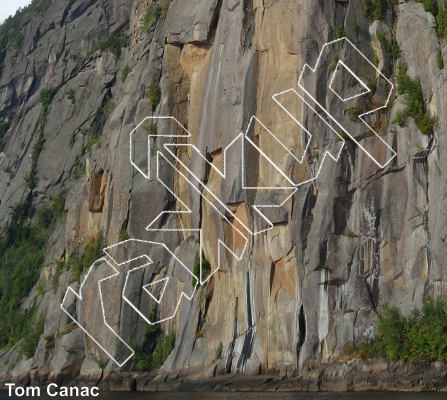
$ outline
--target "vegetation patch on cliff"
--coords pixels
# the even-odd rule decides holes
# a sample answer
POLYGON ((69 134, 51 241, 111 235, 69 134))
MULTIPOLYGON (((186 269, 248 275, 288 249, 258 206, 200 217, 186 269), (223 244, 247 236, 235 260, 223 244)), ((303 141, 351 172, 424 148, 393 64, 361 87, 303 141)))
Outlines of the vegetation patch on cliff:
POLYGON ((436 360, 447 361, 447 299, 438 297, 435 301, 427 295, 421 310, 415 308, 410 316, 406 317, 402 315, 398 309, 385 303, 380 307, 378 327, 376 337, 364 341, 357 345, 348 348, 346 354, 351 357, 359 357, 365 360, 376 357, 385 357, 391 360, 399 360, 412 363, 424 363, 436 360))
POLYGON ((3 62, 5 58, 7 48, 10 43, 13 46, 18 50, 22 49, 24 38, 20 28, 22 17, 28 12, 32 14, 42 14, 47 10, 50 4, 50 0, 33 0, 29 5, 18 9, 14 16, 9 16, 0 26, 0 76, 1 78, 1 73, 4 66, 3 62))
POLYGON ((385 13, 388 6, 388 1, 386 0, 374 0, 370 1, 367 1, 365 6, 365 10, 364 14, 366 18, 367 18, 371 21, 383 19, 385 17, 385 13))
POLYGON ((397 91, 399 94, 404 95, 403 104, 407 107, 402 111, 397 112, 396 117, 396 121, 400 126, 404 125, 407 118, 412 117, 421 132, 426 135, 431 135, 433 132, 433 127, 436 121, 436 117, 431 117, 428 115, 422 93, 419 77, 412 79, 407 75, 407 65, 402 61, 398 63, 397 85, 397 91))
POLYGON ((9 121, 5 121, 0 123, 0 152, 2 152, 4 148, 3 139, 3 138, 10 127, 10 123, 9 121))
POLYGON ((85 246, 85 250, 82 255, 78 256, 79 247, 76 247, 69 257, 65 264, 60 265, 60 272, 64 269, 68 269, 74 271, 73 277, 73 281, 79 281, 81 275, 83 271, 92 265, 95 261, 101 257, 102 253, 103 231, 99 230, 95 238, 92 238, 85 246))
POLYGON ((174 348, 175 344, 175 333, 173 332, 164 337, 159 337, 156 349, 153 354, 146 354, 142 347, 132 343, 132 347, 135 353, 136 367, 138 371, 149 371, 160 368, 174 348))
POLYGON ((117 35, 111 34, 98 40, 93 46, 87 54, 87 56, 93 54, 98 50, 102 52, 108 50, 117 57, 119 57, 121 53, 121 48, 125 47, 127 42, 125 34, 117 35))
POLYGON ((0 240, 0 347, 17 343, 21 338, 26 337, 23 343, 24 349, 23 353, 28 356, 35 347, 35 336, 40 325, 33 324, 36 308, 34 307, 22 312, 21 305, 22 301, 29 293, 38 280, 39 271, 43 264, 49 236, 56 222, 64 216, 64 198, 60 195, 50 200, 49 204, 40 208, 36 212, 29 202, 21 203, 14 207, 12 220, 3 229, 0 240))
POLYGON ((162 13, 163 10, 162 10, 161 6, 150 4, 147 9, 144 18, 143 22, 142 33, 147 33, 157 22, 162 13))
MULTIPOLYGON (((194 277, 192 279, 192 286, 195 287, 197 283, 197 281, 196 277, 200 277, 200 259, 199 254, 200 253, 196 252, 193 267, 193 273, 194 277)), ((204 279, 207 275, 208 275, 211 270, 211 267, 208 261, 203 257, 202 258, 202 263, 201 261, 202 271, 202 275, 204 279)))
POLYGON ((447 0, 444 0, 440 5, 436 18, 438 26, 438 34, 443 35, 447 34, 447 0))

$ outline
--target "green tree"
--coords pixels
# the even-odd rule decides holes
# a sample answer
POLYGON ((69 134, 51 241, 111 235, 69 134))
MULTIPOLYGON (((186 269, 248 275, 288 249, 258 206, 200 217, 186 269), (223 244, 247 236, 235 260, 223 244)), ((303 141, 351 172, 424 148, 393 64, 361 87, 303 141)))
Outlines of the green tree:
POLYGON ((444 0, 440 5, 438 13, 436 18, 438 26, 438 34, 443 35, 447 34, 447 0, 444 0))
POLYGON ((434 0, 423 0, 423 4, 424 10, 425 12, 429 12, 436 16, 437 12, 436 6, 433 1, 434 0))
POLYGON ((437 53, 437 65, 439 69, 443 69, 444 67, 444 63, 442 54, 441 50, 438 50, 437 53))
POLYGON ((41 106, 47 107, 50 105, 57 91, 57 89, 50 87, 46 88, 44 88, 40 93, 39 98, 39 102, 43 105, 41 106))
POLYGON ((128 76, 131 71, 131 68, 127 65, 126 65, 123 70, 122 72, 121 81, 124 83, 128 76))
POLYGON ((142 33, 147 33, 157 22, 160 16, 162 15, 163 11, 162 7, 161 7, 157 5, 150 4, 147 9, 144 17, 143 22, 142 33))
POLYGON ((156 83, 154 82, 153 82, 149 85, 148 90, 148 96, 152 106, 154 108, 159 104, 160 100, 160 94, 159 89, 156 83))
POLYGON ((385 16, 386 10, 388 6, 388 1, 386 0, 367 0, 365 7, 365 11, 364 13, 366 18, 367 18, 371 21, 383 19, 385 16))
POLYGON ((407 107, 402 111, 397 112, 396 117, 396 121, 400 126, 404 125, 405 121, 408 117, 412 117, 421 132, 426 135, 431 135, 433 132, 433 127, 436 121, 436 117, 430 117, 427 113, 425 104, 422 93, 419 77, 416 77, 412 80, 406 73, 408 66, 402 61, 398 63, 397 85, 397 93, 404 95, 403 104, 407 107))

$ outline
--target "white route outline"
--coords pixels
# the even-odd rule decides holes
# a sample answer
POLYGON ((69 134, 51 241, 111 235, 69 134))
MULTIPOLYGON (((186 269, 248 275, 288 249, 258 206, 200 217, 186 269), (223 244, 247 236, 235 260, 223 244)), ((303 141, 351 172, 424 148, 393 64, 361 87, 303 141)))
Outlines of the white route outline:
MULTIPOLYGON (((162 146, 174 160, 173 164, 161 151, 157 149, 157 179, 174 197, 186 210, 162 211, 145 229, 149 231, 195 231, 199 233, 200 253, 200 275, 199 279, 172 253, 164 243, 133 239, 126 240, 105 248, 104 252, 116 265, 120 266, 144 257, 148 262, 127 272, 122 293, 124 300, 150 325, 162 322, 175 317, 182 297, 192 300, 199 283, 203 285, 220 269, 221 251, 221 246, 225 247, 236 259, 240 261, 248 245, 248 235, 257 235, 273 228, 274 224, 260 212, 261 208, 275 208, 283 206, 294 194, 300 185, 316 180, 320 173, 327 155, 337 162, 344 147, 345 141, 324 119, 312 106, 309 102, 294 89, 289 89, 272 96, 273 100, 294 120, 309 137, 301 159, 297 158, 281 141, 253 115, 250 120, 246 132, 238 134, 222 152, 222 171, 207 160, 195 145, 191 144, 166 143, 162 146), (130 273, 150 265, 152 261, 147 254, 119 263, 106 251, 131 241, 160 245, 164 247, 197 281, 190 298, 182 291, 177 304, 173 316, 152 323, 125 295, 125 291, 130 273), (224 242, 218 239, 218 267, 203 281, 202 260, 202 234, 201 229, 157 229, 152 227, 157 220, 165 214, 191 214, 192 212, 180 198, 160 179, 159 162, 161 158, 166 162, 189 183, 191 187, 211 205, 233 229, 245 239, 245 244, 239 257, 224 242), (273 205, 253 205, 253 210, 267 222, 267 228, 254 232, 230 210, 227 204, 223 203, 179 158, 170 148, 184 146, 190 147, 216 172, 225 180, 227 176, 226 167, 227 156, 225 152, 239 140, 242 140, 242 172, 242 190, 258 189, 269 190, 292 191, 281 204, 273 205), (292 90, 340 139, 341 143, 338 153, 334 156, 326 149, 315 177, 299 183, 294 182, 247 136, 252 123, 257 122, 276 140, 293 159, 302 164, 306 155, 312 135, 279 101, 277 97, 292 90), (286 187, 251 187, 245 186, 245 140, 257 150, 283 177, 291 185, 286 187), (195 183, 199 184, 209 195, 247 231, 244 235, 209 199, 204 196, 195 183), (197 182, 192 182, 174 163, 181 165, 197 182)), ((396 152, 381 138, 362 117, 387 107, 393 91, 394 86, 346 37, 326 43, 321 49, 315 67, 311 68, 307 63, 304 65, 298 81, 298 86, 382 169, 396 156, 396 152), (383 106, 357 116, 387 147, 394 154, 383 166, 358 143, 348 131, 341 125, 331 115, 301 84, 305 72, 308 67, 314 74, 318 67, 325 47, 341 41, 346 41, 392 86, 386 101, 383 106)), ((94 342, 116 363, 121 367, 133 356, 134 352, 113 330, 106 322, 100 282, 120 275, 118 271, 106 258, 101 258, 91 266, 79 290, 79 295, 69 286, 60 306, 94 342), (108 353, 62 306, 70 289, 82 302, 82 288, 93 267, 99 261, 105 261, 116 273, 98 282, 104 322, 109 329, 131 350, 132 354, 121 364, 108 353)), ((150 138, 154 136, 177 138, 190 138, 191 134, 173 116, 154 117, 145 117, 130 134, 130 162, 144 178, 150 179, 151 168, 150 145, 150 138), (170 119, 175 121, 186 134, 174 135, 148 135, 147 140, 148 145, 147 152, 148 157, 147 174, 133 161, 133 150, 132 139, 138 128, 148 120, 162 120, 170 119)), ((362 81, 341 59, 338 62, 328 88, 343 102, 372 92, 362 81), (332 88, 333 81, 340 65, 347 69, 367 91, 343 100, 332 88)), ((160 304, 170 277, 165 277, 142 287, 156 302, 160 304), (146 288, 162 281, 166 282, 158 299, 146 288)))
POLYGON ((101 282, 108 280, 119 275, 119 271, 105 258, 101 258, 94 262, 89 269, 82 283, 79 288, 79 295, 75 290, 70 287, 68 287, 61 304, 61 309, 77 324, 79 328, 93 340, 119 367, 121 367, 134 356, 134 351, 113 329, 107 322, 105 316, 103 299, 102 297, 101 282), (85 330, 77 320, 72 317, 69 313, 63 306, 66 298, 70 290, 80 301, 83 301, 82 294, 82 289, 90 274, 94 266, 99 262, 104 262, 117 273, 102 279, 98 281, 99 290, 101 305, 104 323, 115 336, 131 351, 131 355, 124 361, 120 364, 90 333, 85 330))
MULTIPOLYGON (((121 266, 142 258, 146 258, 149 262, 132 269, 127 272, 124 285, 123 287, 122 296, 127 303, 144 319, 146 323, 152 325, 166 321, 175 317, 183 296, 190 301, 193 297, 198 285, 197 275, 196 277, 175 254, 171 252, 167 246, 163 242, 158 242, 135 239, 128 239, 103 249, 106 254, 117 266, 121 266), (153 262, 148 255, 144 254, 125 261, 120 263, 111 256, 110 250, 119 246, 131 242, 144 243, 150 245, 161 245, 174 259, 180 263, 180 264, 191 276, 196 278, 196 282, 191 295, 189 298, 183 291, 179 297, 174 313, 172 316, 158 321, 152 322, 139 310, 125 294, 127 286, 129 275, 133 272, 139 269, 145 268, 153 262)), ((170 277, 166 277, 145 285, 142 288, 159 304, 163 295, 170 277), (167 279, 167 281, 158 300, 146 289, 146 287, 167 279)))
MULTIPOLYGON (((374 113, 374 112, 387 107, 394 89, 394 85, 392 83, 381 71, 377 69, 371 61, 361 52, 345 37, 327 43, 322 46, 316 63, 314 68, 310 67, 306 62, 304 65, 298 81, 298 85, 338 126, 348 134, 348 135, 380 168, 384 168, 397 154, 374 130, 363 118, 365 116, 374 113), (338 42, 344 42, 345 40, 350 44, 352 48, 356 50, 367 62, 373 68, 388 82, 391 87, 388 96, 384 105, 359 115, 358 117, 383 143, 391 152, 394 155, 383 165, 378 162, 359 142, 355 140, 353 136, 308 92, 301 83, 305 72, 306 68, 310 69, 314 74, 318 67, 325 48, 328 46, 338 42)), ((360 78, 350 71, 351 74, 361 82, 360 78)), ((341 101, 347 101, 348 99, 341 101)))

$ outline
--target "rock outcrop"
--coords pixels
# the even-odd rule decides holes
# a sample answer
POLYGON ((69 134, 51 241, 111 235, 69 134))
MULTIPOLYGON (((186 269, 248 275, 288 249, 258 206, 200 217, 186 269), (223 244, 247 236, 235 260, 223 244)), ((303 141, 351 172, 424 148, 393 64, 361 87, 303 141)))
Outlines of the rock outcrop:
MULTIPOLYGON (((36 318, 45 316, 45 327, 33 357, 20 356, 19 346, 3 352, 0 369, 3 379, 21 383, 70 382, 100 384, 106 390, 142 390, 176 380, 218 379, 221 390, 229 385, 222 375, 237 374, 273 387, 278 378, 253 378, 261 372, 295 378, 278 383, 279 390, 308 389, 307 379, 320 390, 373 389, 403 389, 406 384, 414 386, 444 366, 432 364, 416 379, 395 383, 395 379, 407 366, 378 364, 368 368, 355 361, 342 367, 335 363, 349 343, 358 343, 373 334, 378 320, 376 306, 380 299, 398 307, 407 316, 425 297, 446 294, 446 184, 447 140, 443 131, 447 121, 446 71, 437 67, 436 54, 442 44, 436 33, 434 17, 415 1, 390 6, 384 19, 371 23, 364 17, 363 2, 316 0, 162 0, 150 23, 145 16, 152 3, 147 0, 57 0, 42 13, 25 13, 21 20, 22 49, 8 45, 0 80, 0 117, 10 122, 0 163, 0 222, 4 227, 13 217, 10 208, 26 200, 37 208, 61 192, 65 197, 66 218, 58 222, 49 241, 39 281, 22 305, 23 310, 37 305, 36 318), (58 270, 57 260, 67 261, 72 253, 82 256, 91 241, 103 234, 103 248, 127 239, 161 242, 192 271, 198 246, 197 229, 203 229, 203 254, 214 272, 219 260, 217 239, 224 236, 236 247, 241 245, 214 207, 167 166, 164 178, 186 202, 183 206, 156 178, 146 179, 130 164, 130 133, 147 117, 173 116, 192 135, 178 144, 193 143, 214 167, 222 168, 223 150, 248 127, 253 114, 284 143, 289 152, 269 139, 258 125, 251 133, 259 148, 271 157, 288 178, 303 182, 322 170, 317 180, 299 186, 291 199, 271 213, 272 229, 251 238, 240 260, 225 255, 220 269, 196 291, 190 302, 184 297, 176 314, 148 335, 143 317, 120 296, 128 270, 139 263, 134 261, 109 282, 103 298, 106 321, 126 343, 140 343, 148 354, 154 351, 159 338, 175 332, 175 346, 160 369, 150 375, 138 373, 135 358, 119 367, 59 307, 68 286, 77 291, 89 271, 85 268, 77 281, 71 269, 58 270), (337 162, 322 157, 329 138, 307 105, 296 108, 296 114, 315 135, 307 146, 307 136, 271 97, 296 86, 304 64, 314 65, 323 45, 335 39, 337 26, 344 26, 347 36, 371 62, 376 56, 378 68, 395 83, 397 63, 381 46, 375 34, 385 31, 396 37, 410 77, 419 76, 429 115, 438 117, 432 135, 423 135, 410 117, 402 128, 395 122, 396 112, 403 109, 403 97, 394 91, 392 104, 368 117, 368 122, 398 155, 382 169, 348 138, 337 162), (193 214, 166 214, 154 231, 145 228, 164 211, 183 210, 186 204, 193 214), (32 154, 42 121, 44 143, 34 167, 32 154), (39 102, 41 91, 53 87, 56 95, 47 108, 39 102), (118 51, 110 46, 97 46, 106 37, 124 41, 118 51), (36 185, 30 189, 24 179, 33 167, 36 172, 36 185), (388 385, 378 376, 381 368, 394 371, 388 385), (152 84, 160 91, 159 104, 147 94, 152 84), (368 372, 366 387, 355 381, 368 372), (292 155, 301 156, 306 149, 302 165, 292 155)), ((189 275, 180 273, 176 260, 154 247, 150 255, 154 263, 131 276, 129 294, 145 316, 154 312, 163 320, 174 313, 179 293, 188 291, 189 275), (155 310, 141 286, 164 276, 176 277, 168 298, 155 310)), ((239 182, 195 165, 190 148, 178 146, 178 158, 202 174, 199 178, 251 228, 262 224, 250 206, 273 194, 261 188, 249 199, 239 182)), ((256 186, 280 185, 277 172, 260 160, 250 160, 256 186)), ((330 103, 326 76, 320 76, 315 88, 325 105, 347 119, 347 107, 330 103)), ((358 123, 351 134, 365 149, 375 152, 378 141, 358 123)), ((151 143, 150 164, 157 165, 158 152, 167 141, 162 129, 176 129, 161 123, 151 143)), ((137 245, 129 241, 127 247, 111 251, 115 259, 130 259, 141 256, 137 245)), ((383 104, 387 87, 378 81, 370 104, 383 104)), ((101 307, 88 310, 90 324, 101 325, 101 307)), ((225 162, 233 175, 241 164, 233 154, 225 162)), ((145 153, 147 146, 143 139, 133 151, 145 153)), ((114 354, 126 354, 116 339, 114 354)), ((91 279, 101 279, 106 272, 98 270, 91 279)), ((69 306, 80 315, 80 301, 69 306)), ((370 107, 362 99, 357 106, 370 107)))

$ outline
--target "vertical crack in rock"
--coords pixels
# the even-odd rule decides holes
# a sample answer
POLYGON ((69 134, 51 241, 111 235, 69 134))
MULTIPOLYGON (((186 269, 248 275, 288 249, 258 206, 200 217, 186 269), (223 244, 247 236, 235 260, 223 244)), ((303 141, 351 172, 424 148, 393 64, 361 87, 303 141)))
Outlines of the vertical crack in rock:
POLYGON ((234 315, 233 330, 232 339, 229 345, 228 351, 227 355, 228 354, 225 367, 225 372, 227 373, 231 373, 232 366, 234 355, 234 349, 236 342, 237 338, 238 326, 238 300, 237 296, 235 300, 234 315))
POLYGON ((247 325, 248 329, 245 333, 242 348, 237 364, 237 368, 236 372, 244 372, 247 361, 251 356, 253 344, 256 332, 254 316, 254 308, 253 297, 252 273, 251 266, 253 254, 251 252, 248 262, 246 290, 246 299, 247 321, 247 325))

